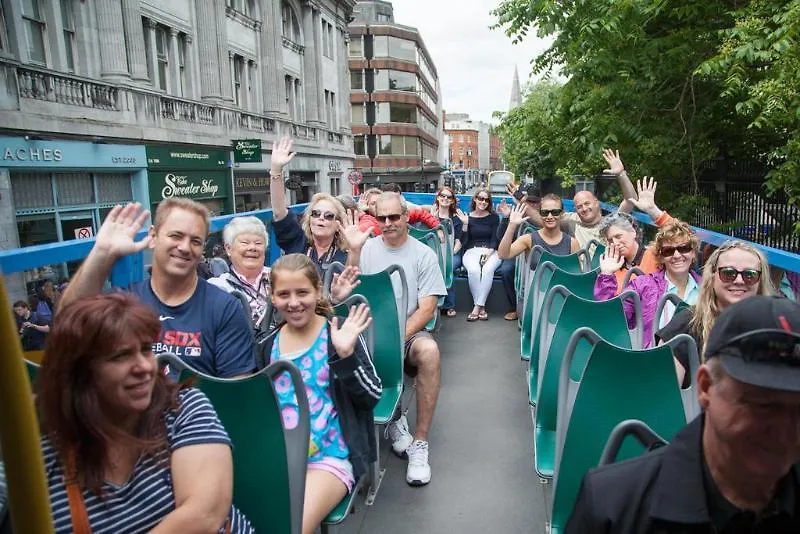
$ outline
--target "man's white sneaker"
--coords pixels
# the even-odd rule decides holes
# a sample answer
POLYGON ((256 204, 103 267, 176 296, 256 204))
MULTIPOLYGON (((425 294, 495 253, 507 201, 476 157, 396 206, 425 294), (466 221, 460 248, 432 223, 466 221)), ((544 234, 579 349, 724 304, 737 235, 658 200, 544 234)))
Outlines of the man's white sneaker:
POLYGON ((386 434, 392 442, 392 446, 391 446, 393 453, 399 457, 403 457, 407 450, 414 440, 409 431, 408 423, 405 415, 401 415, 403 416, 387 425, 386 434))
POLYGON ((428 460, 428 441, 415 440, 407 450, 408 460, 407 474, 406 479, 408 484, 414 486, 420 486, 428 484, 431 478, 431 469, 428 460))

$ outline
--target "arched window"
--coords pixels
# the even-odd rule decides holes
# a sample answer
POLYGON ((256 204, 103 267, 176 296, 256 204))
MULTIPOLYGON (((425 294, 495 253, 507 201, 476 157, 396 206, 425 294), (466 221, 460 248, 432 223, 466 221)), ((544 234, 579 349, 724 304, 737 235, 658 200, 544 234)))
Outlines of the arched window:
POLYGON ((301 39, 300 27, 294 11, 287 1, 282 1, 282 36, 298 44, 302 44, 301 39))

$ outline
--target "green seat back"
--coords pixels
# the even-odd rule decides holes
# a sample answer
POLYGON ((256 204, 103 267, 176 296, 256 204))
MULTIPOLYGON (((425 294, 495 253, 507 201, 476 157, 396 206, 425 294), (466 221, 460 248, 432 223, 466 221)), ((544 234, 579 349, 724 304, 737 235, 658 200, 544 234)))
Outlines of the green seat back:
POLYGON ((302 378, 299 371, 292 362, 285 360, 274 362, 255 374, 244 378, 226 379, 214 378, 192 369, 173 354, 159 355, 160 361, 180 372, 182 376, 195 376, 194 386, 204 392, 213 405, 233 444, 234 483, 233 504, 244 513, 258 532, 283 532, 293 534, 301 532, 309 435, 309 409, 302 378), (291 380, 300 409, 299 425, 292 429, 284 428, 277 397, 273 385, 276 380, 291 380))
POLYGON ((40 365, 29 360, 25 358, 25 364, 28 375, 31 385, 35 384, 36 379, 40 368, 40 365))
POLYGON ((406 314, 399 315, 398 309, 406 311, 408 294, 404 273, 399 266, 392 266, 386 270, 373 274, 359 276, 360 283, 357 289, 358 293, 366 298, 369 304, 373 321, 372 325, 373 331, 379 333, 374 337, 373 360, 377 374, 380 378, 383 386, 383 393, 380 401, 373 411, 376 423, 382 424, 388 422, 399 402, 403 384, 403 352, 406 314), (396 276, 401 276, 404 293, 399 305, 396 300, 391 280, 392 273, 396 276))
MULTIPOLYGON (((522 292, 525 287, 525 272, 523 269, 527 264, 527 255, 521 254, 516 257, 515 282, 515 290, 517 295, 522 295, 522 292)), ((526 222, 518 228, 515 239, 520 237, 523 235, 536 231, 536 227, 526 222)))
MULTIPOLYGON (((445 270, 446 266, 440 240, 436 230, 430 230, 418 239, 432 250, 436 256, 443 279, 446 278, 445 270)), ((445 296, 439 296, 437 300, 437 307, 434 313, 434 315, 426 325, 425 329, 429 331, 435 331, 439 317, 439 308, 444 305, 445 296)))
MULTIPOLYGON (((572 512, 583 475, 598 463, 608 436, 619 422, 628 419, 638 419, 650 426, 658 434, 669 441, 686 424, 687 418, 677 381, 671 347, 666 345, 643 351, 635 351, 611 344, 604 340, 591 339, 582 332, 577 333, 572 346, 588 345, 588 355, 580 355, 574 352, 565 355, 560 375, 559 408, 564 414, 560 421, 556 476, 554 483, 552 518, 552 533, 562 532, 572 512), (580 371, 574 376, 577 361, 585 362, 580 371)), ((641 447, 630 441, 624 444, 618 456, 620 460, 641 454, 641 447)))
POLYGON ((445 233, 445 239, 441 246, 444 259, 444 269, 445 285, 447 289, 451 288, 453 281, 453 270, 454 228, 451 220, 447 219, 443 219, 441 222, 441 226, 445 233))
POLYGON ((568 255, 559 255, 553 254, 539 247, 534 247, 539 250, 538 262, 536 258, 537 254, 532 253, 531 256, 532 261, 536 261, 538 265, 548 261, 554 263, 554 265, 565 271, 578 274, 584 272, 581 259, 585 252, 578 252, 568 255))
MULTIPOLYGON (((556 431, 558 416, 559 374, 563 357, 573 333, 581 327, 591 327, 597 334, 622 347, 631 348, 631 337, 621 301, 625 298, 632 298, 638 311, 638 324, 641 325, 641 313, 637 295, 632 291, 627 291, 615 298, 605 301, 593 301, 575 296, 562 286, 555 286, 550 291, 544 301, 540 325, 542 340, 540 347, 539 372, 534 427, 535 467, 540 476, 548 478, 553 476, 555 457, 556 431), (550 312, 550 308, 559 304, 561 309, 557 316, 550 312)), ((587 345, 581 345, 575 352, 572 361, 571 375, 578 381, 589 354, 587 345)), ((641 327, 637 331, 641 335, 641 327)))
POLYGON ((598 241, 593 239, 588 242, 585 248, 591 259, 590 262, 590 269, 594 270, 599 268, 601 258, 606 248, 603 244, 598 241))

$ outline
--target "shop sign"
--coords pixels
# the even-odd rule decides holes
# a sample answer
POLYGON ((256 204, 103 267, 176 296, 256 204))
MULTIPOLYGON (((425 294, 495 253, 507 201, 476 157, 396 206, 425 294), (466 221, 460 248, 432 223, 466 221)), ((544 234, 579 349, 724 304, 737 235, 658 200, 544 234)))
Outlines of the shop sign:
POLYGON ((28 140, 20 137, 0 137, 0 167, 29 167, 78 168, 144 168, 146 159, 144 147, 140 146, 92 143, 88 142, 28 140))
POLYGON ((210 150, 200 147, 162 147, 146 146, 147 168, 165 168, 187 170, 196 169, 201 170, 224 169, 228 167, 229 153, 224 150, 210 150))
POLYGON ((234 175, 234 184, 235 194, 246 192, 265 192, 268 190, 270 183, 269 177, 265 175, 259 176, 238 176, 234 175))
POLYGON ((244 139, 242 140, 234 140, 233 144, 234 162, 242 163, 257 162, 262 162, 261 139, 244 139))
POLYGON ((223 198, 228 196, 228 189, 229 175, 225 172, 191 171, 157 172, 150 171, 149 176, 150 202, 158 202, 165 199, 175 197, 181 197, 194 199, 223 198))

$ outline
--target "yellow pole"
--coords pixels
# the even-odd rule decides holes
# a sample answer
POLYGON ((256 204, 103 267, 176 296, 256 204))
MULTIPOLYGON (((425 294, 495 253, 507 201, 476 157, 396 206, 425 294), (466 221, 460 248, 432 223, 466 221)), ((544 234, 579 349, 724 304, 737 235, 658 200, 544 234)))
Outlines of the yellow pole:
POLYGON ((5 466, 11 522, 14 532, 44 534, 53 534, 53 529, 48 489, 46 481, 37 420, 32 399, 32 391, 24 363, 21 345, 2 276, 0 276, 0 342, 0 448, 5 466))

